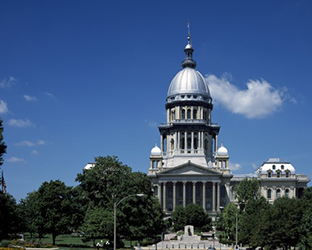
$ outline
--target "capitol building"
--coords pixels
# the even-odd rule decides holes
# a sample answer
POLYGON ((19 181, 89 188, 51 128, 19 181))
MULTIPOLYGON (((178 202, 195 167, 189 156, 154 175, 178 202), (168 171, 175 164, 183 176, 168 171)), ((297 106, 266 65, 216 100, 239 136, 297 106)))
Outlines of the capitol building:
POLYGON ((165 105, 167 117, 166 123, 159 125, 160 143, 151 150, 148 174, 154 187, 154 191, 165 213, 169 215, 175 210, 176 206, 186 206, 192 203, 198 204, 213 217, 229 202, 236 202, 235 195, 235 186, 245 178, 258 178, 261 194, 271 203, 277 198, 282 196, 293 197, 300 197, 309 180, 306 175, 296 173, 295 169, 290 162, 282 162, 277 158, 271 158, 264 162, 253 174, 239 175, 233 175, 229 166, 229 152, 222 142, 219 148, 218 136, 220 131, 220 125, 214 123, 212 118, 213 102, 208 86, 200 72, 196 70, 196 63, 193 59, 193 48, 190 35, 184 51, 186 56, 182 64, 182 70, 175 75, 169 86, 165 105))

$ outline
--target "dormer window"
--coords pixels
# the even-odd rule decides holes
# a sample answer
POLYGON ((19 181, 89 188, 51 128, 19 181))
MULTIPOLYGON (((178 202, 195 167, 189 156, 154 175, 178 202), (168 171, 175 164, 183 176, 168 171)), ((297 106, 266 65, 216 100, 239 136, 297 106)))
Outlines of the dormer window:
POLYGON ((290 177, 290 171, 286 170, 288 171, 285 171, 285 177, 288 178, 290 177))
POLYGON ((276 172, 276 177, 279 178, 280 178, 281 174, 281 172, 279 171, 276 172))
POLYGON ((270 178, 272 177, 272 172, 270 171, 268 171, 267 177, 270 178))

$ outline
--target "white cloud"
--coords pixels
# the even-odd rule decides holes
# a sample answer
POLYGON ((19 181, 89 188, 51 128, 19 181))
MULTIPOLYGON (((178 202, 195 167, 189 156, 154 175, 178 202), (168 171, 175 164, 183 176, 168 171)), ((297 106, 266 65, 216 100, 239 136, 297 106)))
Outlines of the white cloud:
POLYGON ((44 92, 44 94, 52 98, 56 98, 55 97, 52 93, 46 92, 44 92))
POLYGON ((30 120, 26 119, 25 120, 21 119, 10 119, 8 123, 9 125, 19 127, 24 127, 35 126, 30 120))
POLYGON ((9 88, 14 85, 17 81, 17 79, 11 76, 10 75, 9 79, 7 79, 5 78, 0 81, 0 87, 3 88, 9 88))
POLYGON ((240 164, 236 163, 229 162, 229 167, 231 171, 235 171, 241 169, 242 168, 240 164))
POLYGON ((27 162, 23 159, 18 157, 11 157, 6 160, 7 161, 13 163, 19 163, 24 162, 25 163, 27 162))
POLYGON ((242 90, 238 89, 235 85, 231 84, 226 75, 218 79, 215 75, 207 75, 206 78, 212 97, 216 103, 221 105, 233 113, 242 115, 250 119, 255 118, 262 118, 272 114, 278 110, 281 106, 284 100, 285 93, 287 90, 286 88, 279 90, 272 87, 269 83, 264 80, 250 80, 247 84, 247 89, 242 90))
POLYGON ((44 140, 40 140, 37 142, 33 142, 25 140, 26 141, 22 141, 15 144, 17 146, 26 146, 31 147, 39 145, 46 145, 46 142, 44 140))
POLYGON ((37 101, 38 100, 37 97, 33 96, 25 95, 22 96, 24 97, 26 101, 37 101))
POLYGON ((39 155, 39 152, 36 150, 32 150, 31 153, 33 155, 39 155))
POLYGON ((0 114, 8 113, 9 112, 6 102, 5 102, 2 100, 0 100, 0 114))

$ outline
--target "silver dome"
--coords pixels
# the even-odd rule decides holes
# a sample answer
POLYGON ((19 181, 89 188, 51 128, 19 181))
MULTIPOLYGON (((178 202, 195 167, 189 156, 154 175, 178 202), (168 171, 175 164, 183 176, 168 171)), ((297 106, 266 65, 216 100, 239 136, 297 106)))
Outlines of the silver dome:
POLYGON ((208 86, 205 81, 204 77, 196 70, 192 68, 188 67, 186 67, 179 72, 178 72, 171 82, 171 83, 168 90, 167 97, 168 98, 177 95, 181 95, 185 94, 190 95, 197 95, 210 97, 210 94, 208 86))

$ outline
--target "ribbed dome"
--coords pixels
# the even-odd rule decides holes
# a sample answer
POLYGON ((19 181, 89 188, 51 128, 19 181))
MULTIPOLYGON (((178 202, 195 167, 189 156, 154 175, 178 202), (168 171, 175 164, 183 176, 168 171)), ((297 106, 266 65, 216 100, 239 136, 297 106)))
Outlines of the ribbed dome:
POLYGON ((228 151, 222 144, 221 146, 217 151, 217 155, 220 156, 228 156, 228 151))
POLYGON ((151 156, 161 156, 162 155, 162 151, 161 150, 157 145, 157 143, 154 148, 152 148, 151 152, 151 156))
POLYGON ((178 94, 180 95, 183 94, 200 95, 209 96, 210 98, 210 94, 208 86, 205 81, 203 77, 199 72, 194 69, 189 67, 185 67, 185 68, 178 72, 171 82, 171 83, 168 90, 167 97, 167 98, 178 94))

